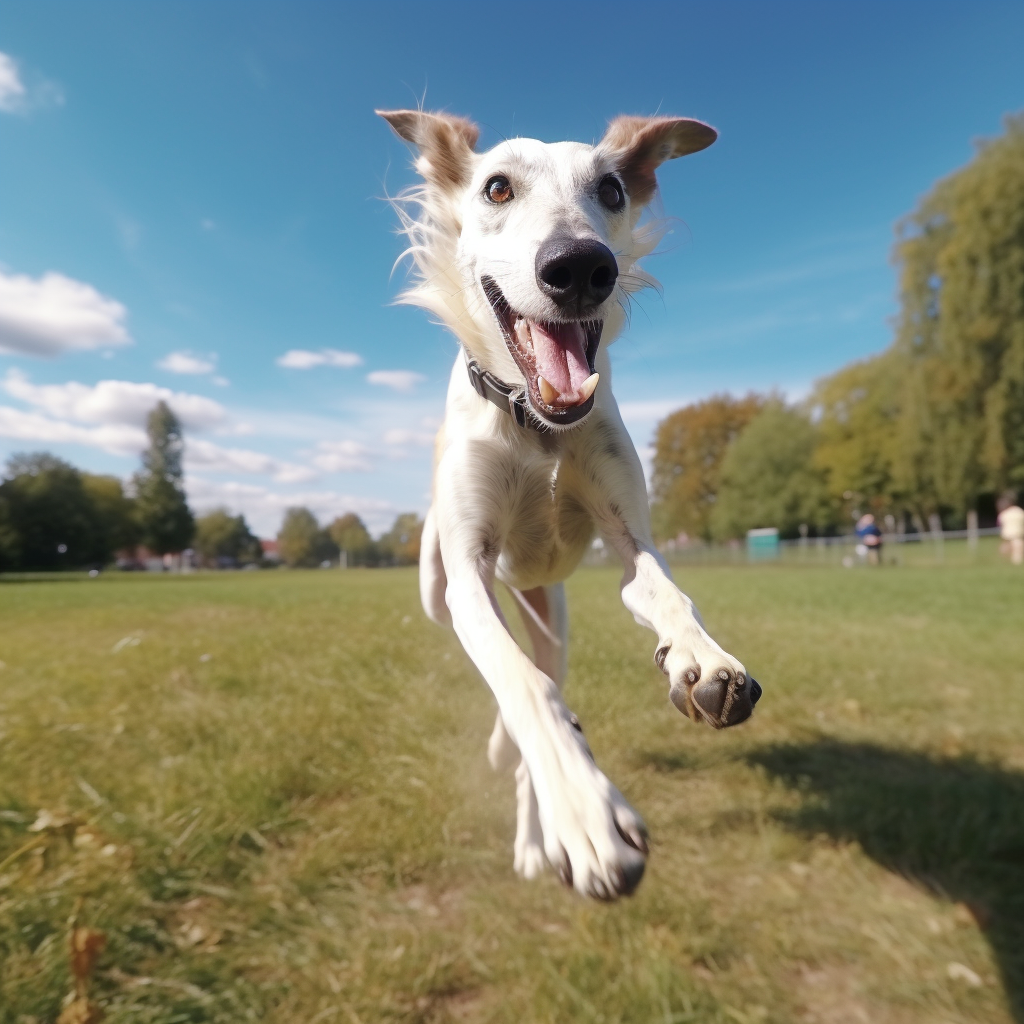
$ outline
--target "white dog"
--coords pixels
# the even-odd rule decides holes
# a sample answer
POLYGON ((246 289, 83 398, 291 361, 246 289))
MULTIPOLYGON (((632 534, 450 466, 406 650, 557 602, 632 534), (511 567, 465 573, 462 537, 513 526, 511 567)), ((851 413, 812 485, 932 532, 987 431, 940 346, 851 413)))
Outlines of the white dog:
POLYGON ((596 530, 624 564, 621 597, 638 622, 657 633, 656 662, 668 678, 671 701, 690 718, 721 728, 748 718, 761 688, 707 633, 693 604, 674 584, 668 567, 653 544, 643 470, 612 395, 608 346, 622 328, 629 294, 654 283, 637 265, 661 237, 657 228, 639 226, 640 216, 657 189, 655 170, 663 161, 705 149, 717 138, 713 128, 691 119, 619 117, 596 146, 515 139, 478 154, 476 125, 449 115, 404 110, 380 112, 399 136, 418 150, 417 169, 425 182, 398 204, 418 278, 402 299, 434 313, 462 342, 448 389, 445 419, 436 441, 433 503, 424 525, 420 565, 421 598, 428 617, 453 629, 497 699, 499 713, 488 748, 495 769, 521 758, 517 769, 518 825, 513 866, 528 879, 552 864, 566 884, 585 894, 606 900, 634 891, 643 874, 648 847, 642 820, 599 768, 559 690, 566 673, 567 613, 563 582, 579 564, 596 530), (532 662, 509 634, 493 590, 497 578, 517 596, 533 649, 532 662))

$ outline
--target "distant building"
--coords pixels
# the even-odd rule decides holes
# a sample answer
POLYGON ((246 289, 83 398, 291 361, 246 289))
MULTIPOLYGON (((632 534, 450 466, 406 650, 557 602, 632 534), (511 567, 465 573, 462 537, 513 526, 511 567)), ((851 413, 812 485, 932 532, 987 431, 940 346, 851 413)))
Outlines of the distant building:
POLYGON ((195 552, 190 548, 182 552, 170 553, 161 555, 139 544, 137 547, 121 549, 115 553, 115 565, 122 570, 130 570, 156 572, 173 572, 190 571, 195 565, 195 552))
POLYGON ((261 539, 260 543, 264 559, 270 562, 280 562, 282 559, 279 550, 277 539, 261 539))

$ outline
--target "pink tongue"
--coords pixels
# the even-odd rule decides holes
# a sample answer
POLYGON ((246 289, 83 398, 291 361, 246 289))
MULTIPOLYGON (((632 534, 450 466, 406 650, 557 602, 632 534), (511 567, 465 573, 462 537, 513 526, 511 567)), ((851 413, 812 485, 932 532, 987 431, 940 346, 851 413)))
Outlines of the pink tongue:
POLYGON ((572 393, 592 374, 586 356, 586 337, 583 325, 576 323, 552 323, 542 324, 530 321, 530 329, 538 373, 562 394, 572 393))

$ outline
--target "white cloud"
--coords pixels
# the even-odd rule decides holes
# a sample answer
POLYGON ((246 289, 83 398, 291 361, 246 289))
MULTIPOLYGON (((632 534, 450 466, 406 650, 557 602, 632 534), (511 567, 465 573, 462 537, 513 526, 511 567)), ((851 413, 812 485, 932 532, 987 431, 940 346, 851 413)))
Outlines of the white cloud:
POLYGON ((351 368, 362 364, 364 359, 356 353, 331 349, 323 349, 318 352, 303 350, 291 350, 277 359, 277 365, 285 368, 296 369, 309 369, 319 366, 326 366, 342 368, 351 368))
POLYGON ((7 406, 0 406, 0 437, 29 442, 39 442, 49 444, 72 443, 97 448, 115 455, 136 455, 146 447, 147 439, 144 429, 126 424, 107 424, 95 427, 88 427, 52 419, 35 412, 27 412, 7 406))
POLYGON ((198 356, 186 351, 171 352, 157 364, 158 368, 172 373, 186 375, 204 375, 216 371, 217 361, 216 356, 212 354, 206 357, 198 356))
POLYGON ((369 460, 370 451, 363 445, 353 440, 341 440, 337 441, 323 441, 318 444, 318 452, 313 458, 313 463, 320 469, 326 472, 369 472, 373 468, 369 460))
POLYGON ((246 449, 226 448, 202 439, 186 439, 185 462, 188 469, 218 472, 237 472, 268 475, 278 482, 291 483, 305 482, 316 476, 315 471, 308 467, 275 458, 266 454, 246 449))
POLYGON ((63 104, 64 100, 63 90, 56 83, 37 77, 30 83, 26 83, 17 61, 8 54, 0 52, 0 111, 15 114, 25 114, 38 107, 63 104))
POLYGON ((398 392, 411 392, 418 383, 426 379, 422 374, 407 370, 379 370, 370 372, 367 376, 367 380, 372 384, 388 387, 398 392))
POLYGON ((318 490, 288 493, 261 486, 230 481, 218 481, 202 477, 186 476, 186 488, 191 506, 201 511, 224 505, 234 513, 244 514, 251 528, 260 536, 271 537, 276 535, 286 509, 295 506, 308 507, 324 525, 346 512, 356 512, 366 523, 371 532, 379 534, 390 527, 398 510, 390 501, 318 490))
MULTIPOLYGON (((67 389, 77 388, 87 392, 91 390, 82 385, 53 386, 53 390, 41 396, 42 387, 35 389, 12 369, 4 381, 5 388, 19 398, 22 386, 32 389, 32 398, 43 399, 32 404, 45 409, 51 416, 0 405, 0 437, 23 441, 50 444, 72 443, 97 448, 115 455, 139 455, 149 443, 138 416, 126 416, 131 410, 130 405, 106 402, 102 394, 83 395, 67 389)), ((201 438, 185 437, 185 463, 189 470, 266 475, 281 483, 305 482, 317 476, 313 468, 247 449, 227 448, 201 438)), ((122 384, 126 382, 101 382, 97 389, 103 384, 122 384)))
POLYGON ((0 270, 0 353, 49 357, 71 351, 84 351, 111 346, 130 344, 132 340, 125 327, 127 310, 121 303, 103 295, 90 285, 51 271, 36 279, 23 275, 9 275, 0 270))
POLYGON ((202 430, 220 426, 226 421, 226 411, 221 404, 205 397, 183 392, 175 392, 151 383, 137 383, 114 380, 102 380, 92 386, 74 382, 56 385, 35 385, 19 370, 11 367, 1 383, 8 394, 57 418, 89 424, 119 424, 143 427, 149 413, 159 400, 164 400, 179 417, 187 429, 202 430))
POLYGON ((429 447, 433 445, 436 432, 421 431, 398 428, 386 430, 383 437, 384 443, 388 445, 401 446, 412 444, 421 447, 429 447))
POLYGON ((17 63, 8 54, 0 53, 0 110, 7 112, 16 112, 26 100, 27 90, 21 79, 17 63))

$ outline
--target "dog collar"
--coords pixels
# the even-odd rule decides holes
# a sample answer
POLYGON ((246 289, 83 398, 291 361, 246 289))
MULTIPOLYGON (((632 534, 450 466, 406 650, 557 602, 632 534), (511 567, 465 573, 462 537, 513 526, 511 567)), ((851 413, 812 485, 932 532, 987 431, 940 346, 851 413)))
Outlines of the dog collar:
POLYGON ((490 372, 484 369, 474 360, 467 360, 467 368, 470 382, 477 394, 510 415, 521 428, 534 430, 540 432, 545 432, 549 429, 529 413, 526 398, 522 388, 512 386, 502 381, 490 372))
MULTIPOLYGON (((510 415, 521 428, 543 433, 549 432, 552 428, 531 412, 523 387, 509 385, 498 378, 489 371, 483 369, 475 360, 467 359, 467 369, 471 385, 477 394, 510 415)), ((559 424, 566 425, 574 423, 589 413, 593 405, 593 397, 587 401, 565 412, 559 424)))

